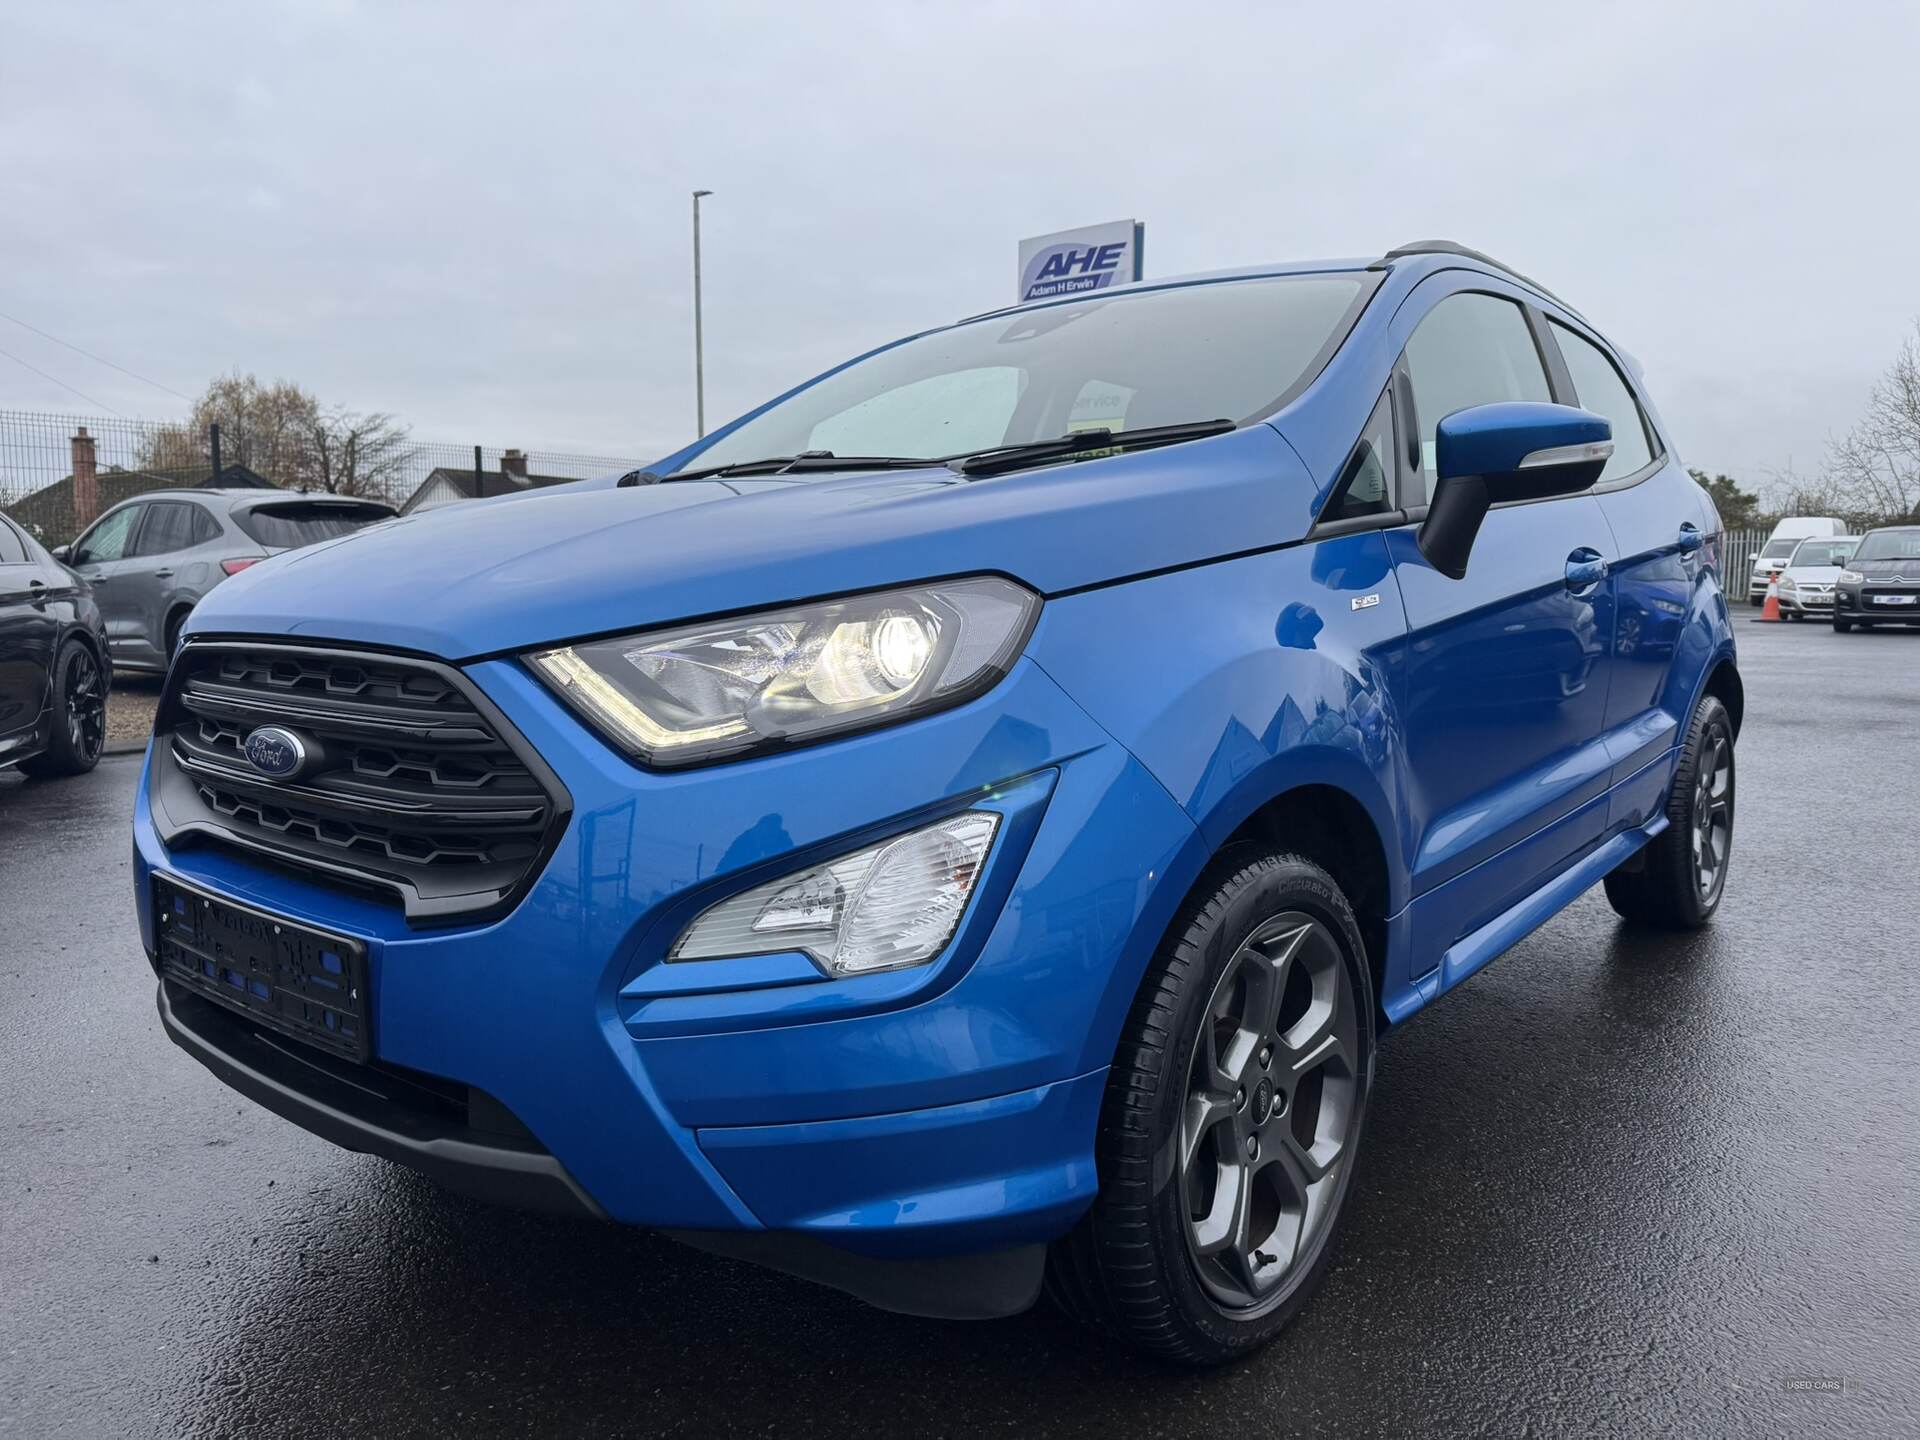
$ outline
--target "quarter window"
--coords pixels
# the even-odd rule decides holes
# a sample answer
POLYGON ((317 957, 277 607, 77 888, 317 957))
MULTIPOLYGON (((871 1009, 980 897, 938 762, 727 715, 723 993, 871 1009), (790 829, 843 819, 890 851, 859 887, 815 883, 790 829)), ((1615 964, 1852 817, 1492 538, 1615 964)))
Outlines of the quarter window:
POLYGON ((1550 322, 1582 407, 1607 418, 1612 424, 1614 451, 1600 477, 1601 484, 1628 475, 1645 467, 1653 457, 1644 418, 1637 402, 1621 374, 1608 356, 1584 337, 1555 321, 1550 322))
POLYGON ((1393 508, 1392 481, 1394 462, 1394 433, 1392 407, 1388 396, 1382 395, 1343 471, 1333 498, 1321 518, 1325 520, 1342 520, 1387 513, 1393 508))
POLYGON ((12 528, 8 522, 0 519, 0 565, 29 563, 29 557, 22 539, 12 528))
POLYGON ((1435 430, 1440 419, 1463 408, 1503 401, 1549 401, 1551 394, 1544 366, 1520 305, 1483 293, 1465 292, 1446 297, 1424 318, 1407 343, 1405 353, 1420 430, 1422 467, 1429 481, 1435 470, 1435 430))

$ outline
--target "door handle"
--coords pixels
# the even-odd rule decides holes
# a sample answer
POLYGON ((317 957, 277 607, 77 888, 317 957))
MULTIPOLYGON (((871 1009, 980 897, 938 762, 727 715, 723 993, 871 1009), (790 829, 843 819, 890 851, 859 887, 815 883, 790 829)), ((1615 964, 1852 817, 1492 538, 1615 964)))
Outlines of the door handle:
POLYGON ((153 572, 153 577, 157 579, 164 579, 171 578, 174 574, 173 569, 161 569, 153 572))
POLYGON ((1704 546, 1705 538, 1697 526, 1690 522, 1685 522, 1680 528, 1677 542, 1680 553, 1685 556, 1693 556, 1704 546))
POLYGON ((1569 590, 1578 593, 1592 589, 1604 580, 1609 572, 1609 564, 1599 552, 1589 547, 1582 547, 1569 554, 1566 569, 1566 585, 1569 590))

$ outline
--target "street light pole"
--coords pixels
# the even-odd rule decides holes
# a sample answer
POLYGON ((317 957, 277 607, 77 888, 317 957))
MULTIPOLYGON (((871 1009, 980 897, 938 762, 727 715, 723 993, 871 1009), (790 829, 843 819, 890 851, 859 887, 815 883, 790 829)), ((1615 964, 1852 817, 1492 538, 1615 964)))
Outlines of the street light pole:
POLYGON ((704 384, 700 230, 700 199, 713 193, 709 190, 697 189, 692 194, 693 238, 693 288, 696 397, 696 428, 698 437, 704 437, 704 384))

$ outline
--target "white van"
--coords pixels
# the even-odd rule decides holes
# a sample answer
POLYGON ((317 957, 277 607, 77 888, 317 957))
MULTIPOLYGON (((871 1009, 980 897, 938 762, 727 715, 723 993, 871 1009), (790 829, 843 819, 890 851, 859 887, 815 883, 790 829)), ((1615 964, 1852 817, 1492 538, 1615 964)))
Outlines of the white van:
POLYGON ((1796 546, 1803 539, 1839 537, 1848 533, 1840 519, 1829 517, 1785 517, 1778 522, 1766 543, 1754 557, 1749 586, 1749 603, 1756 606, 1763 604, 1768 586, 1786 566, 1796 546))

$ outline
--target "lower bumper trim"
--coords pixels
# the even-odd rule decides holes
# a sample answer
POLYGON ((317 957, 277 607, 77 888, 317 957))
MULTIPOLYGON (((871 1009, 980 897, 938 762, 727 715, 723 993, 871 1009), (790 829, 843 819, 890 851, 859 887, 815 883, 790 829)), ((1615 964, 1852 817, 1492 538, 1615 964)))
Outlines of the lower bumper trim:
POLYGON ((276 1114, 344 1148, 383 1157, 417 1170, 450 1189, 483 1201, 524 1209, 605 1218, 602 1208, 584 1192, 555 1157, 537 1146, 402 1104, 382 1089, 387 1077, 367 1069, 360 1084, 340 1068, 349 1064, 314 1052, 312 1060, 299 1053, 299 1043, 265 1032, 240 1015, 164 980, 158 985, 157 1004, 163 1027, 172 1040, 228 1086, 276 1114))
POLYGON ((999 1319, 1022 1313, 1035 1305, 1041 1289, 1047 1246, 1032 1244, 974 1254, 913 1259, 881 1258, 853 1253, 808 1235, 789 1232, 666 1231, 669 1238, 715 1255, 748 1261, 839 1290, 885 1311, 927 1318, 955 1320, 999 1319))

